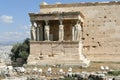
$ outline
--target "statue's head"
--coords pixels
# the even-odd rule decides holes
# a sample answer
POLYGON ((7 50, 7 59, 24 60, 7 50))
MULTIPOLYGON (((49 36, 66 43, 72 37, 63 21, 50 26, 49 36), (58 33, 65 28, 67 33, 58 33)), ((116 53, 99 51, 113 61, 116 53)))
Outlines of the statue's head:
POLYGON ((77 20, 77 24, 80 24, 82 22, 79 20, 77 20))
POLYGON ((37 23, 35 22, 34 21, 34 26, 37 27, 37 23))

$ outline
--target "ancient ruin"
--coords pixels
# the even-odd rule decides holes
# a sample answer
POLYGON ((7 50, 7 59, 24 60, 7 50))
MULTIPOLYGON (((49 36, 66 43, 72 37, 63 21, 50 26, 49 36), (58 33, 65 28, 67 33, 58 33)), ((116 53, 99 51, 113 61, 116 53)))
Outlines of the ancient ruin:
POLYGON ((118 36, 120 32, 120 15, 119 17, 120 11, 120 2, 103 2, 99 3, 98 2, 94 3, 84 3, 64 4, 56 4, 50 5, 46 3, 47 4, 41 4, 40 7, 40 12, 36 13, 29 13, 31 24, 32 24, 31 29, 30 53, 28 60, 28 64, 30 65, 34 64, 45 65, 52 65, 56 64, 67 65, 83 65, 88 66, 89 62, 92 61, 120 61, 120 57, 119 59, 120 53, 120 47, 119 40, 120 42, 120 37, 118 36))

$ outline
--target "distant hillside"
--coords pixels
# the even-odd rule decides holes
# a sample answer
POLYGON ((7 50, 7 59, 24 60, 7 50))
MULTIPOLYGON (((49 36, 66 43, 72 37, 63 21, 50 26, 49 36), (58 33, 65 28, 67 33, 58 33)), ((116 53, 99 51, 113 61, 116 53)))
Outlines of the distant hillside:
POLYGON ((18 42, 20 43, 23 42, 22 40, 20 41, 4 41, 0 42, 0 45, 12 45, 18 42))

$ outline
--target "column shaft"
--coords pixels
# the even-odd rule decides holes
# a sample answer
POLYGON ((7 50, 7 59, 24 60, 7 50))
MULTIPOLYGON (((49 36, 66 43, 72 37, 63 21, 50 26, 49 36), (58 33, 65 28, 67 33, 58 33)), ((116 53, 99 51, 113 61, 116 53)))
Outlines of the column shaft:
POLYGON ((59 41, 63 41, 64 39, 64 25, 59 25, 59 41))
POLYGON ((34 25, 31 26, 31 32, 30 30, 31 36, 31 40, 36 40, 36 30, 34 25))
POLYGON ((40 26, 40 30, 39 28, 40 34, 39 32, 40 36, 40 41, 43 41, 43 34, 44 30, 43 32, 43 26, 40 26))
POLYGON ((37 29, 37 41, 41 40, 40 39, 40 32, 39 27, 35 28, 37 29))
POLYGON ((60 21, 59 30, 59 41, 63 41, 64 39, 64 27, 63 23, 62 25, 63 21, 60 17, 59 23, 60 21))
POLYGON ((44 33, 44 37, 46 41, 49 41, 49 37, 50 33, 49 35, 50 27, 49 29, 50 26, 48 24, 48 20, 45 20, 44 33))
POLYGON ((75 39, 75 27, 72 27, 72 41, 76 40, 75 39))
POLYGON ((78 22, 76 23, 74 32, 75 34, 74 33, 75 39, 75 40, 80 41, 81 39, 81 26, 80 21, 76 21, 78 22))
POLYGON ((45 40, 49 41, 49 25, 45 25, 44 31, 45 39, 45 40))

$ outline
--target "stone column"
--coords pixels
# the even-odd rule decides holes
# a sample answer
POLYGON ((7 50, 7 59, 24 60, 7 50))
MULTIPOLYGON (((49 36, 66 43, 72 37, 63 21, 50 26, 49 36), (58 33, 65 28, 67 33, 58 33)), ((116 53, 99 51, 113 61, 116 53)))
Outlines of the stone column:
POLYGON ((38 23, 34 22, 35 30, 35 35, 36 33, 35 38, 36 36, 35 41, 37 41, 37 24, 38 23))
POLYGON ((38 25, 36 29, 37 33, 36 31, 37 35, 37 41, 41 40, 40 39, 40 33, 39 35, 40 31, 40 29, 39 31, 40 27, 38 25))
POLYGON ((31 30, 31 40, 34 40, 35 42, 36 38, 36 29, 34 23, 35 22, 30 22, 32 23, 31 30))
POLYGON ((42 41, 43 41, 43 28, 41 24, 38 24, 39 30, 39 40, 42 41))
POLYGON ((79 20, 78 20, 75 26, 75 40, 80 41, 81 39, 81 25, 79 20))
POLYGON ((62 25, 62 20, 60 20, 59 31, 59 41, 63 41, 64 39, 64 25, 62 25))
POLYGON ((44 26, 44 30, 45 40, 48 41, 49 41, 49 31, 50 29, 49 28, 48 21, 45 21, 46 25, 44 26))
POLYGON ((75 27, 73 25, 72 30, 72 41, 76 40, 75 39, 75 27))

